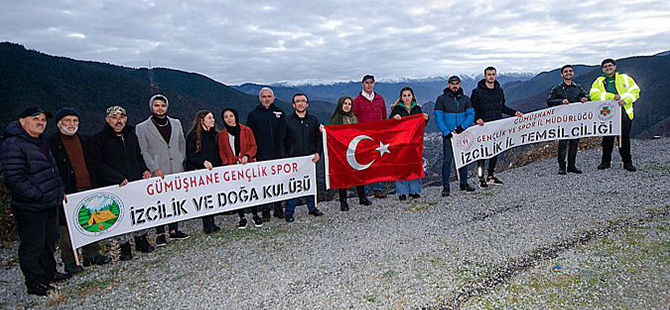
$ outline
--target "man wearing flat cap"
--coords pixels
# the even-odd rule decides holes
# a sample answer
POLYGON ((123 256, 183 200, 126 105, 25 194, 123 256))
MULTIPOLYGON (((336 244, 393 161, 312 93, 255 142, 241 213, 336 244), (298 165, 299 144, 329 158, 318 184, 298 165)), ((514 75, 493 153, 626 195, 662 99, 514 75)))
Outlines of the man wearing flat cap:
MULTIPOLYGON (((101 187, 118 184, 120 186, 124 186, 129 182, 141 179, 147 179, 151 177, 151 173, 148 169, 141 153, 139 143, 133 126, 127 125, 127 117, 126 110, 120 106, 112 106, 106 109, 105 124, 103 130, 93 136, 90 144, 90 164, 95 173, 97 185, 101 187)), ((147 241, 146 230, 133 233, 135 241, 136 250, 146 253, 152 252, 155 248, 147 241)), ((124 261, 132 259, 132 255, 129 240, 129 234, 117 237, 121 247, 120 260, 124 261)))
MULTIPOLYGON (((353 99, 353 113, 357 118, 359 123, 375 121, 379 121, 387 119, 387 114, 385 102, 383 98, 380 94, 374 92, 375 80, 374 76, 370 75, 365 75, 362 79, 362 91, 353 99)), ((382 191, 381 183, 373 183, 372 186, 374 190, 374 196, 377 198, 385 198, 386 196, 382 191)))
MULTIPOLYGON (((80 114, 76 108, 64 107, 55 114, 54 121, 59 131, 49 139, 49 145, 59 170, 66 194, 74 193, 94 188, 96 187, 93 171, 89 165, 90 150, 88 137, 79 134, 80 114)), ((69 273, 76 273, 82 271, 82 267, 75 264, 74 254, 71 244, 65 216, 65 210, 62 205, 59 213, 61 258, 65 266, 65 271, 69 273)), ((83 266, 107 264, 112 260, 108 257, 100 254, 97 242, 83 247, 83 266)))
POLYGON ((25 109, 20 115, 19 119, 8 124, 4 131, 4 141, 0 148, 0 162, 5 182, 11 191, 11 206, 16 222, 20 242, 18 251, 20 267, 24 276, 28 294, 43 296, 55 288, 49 283, 66 279, 69 275, 57 273, 54 255, 55 246, 59 236, 58 225, 58 209, 64 198, 64 190, 55 161, 43 136, 44 131, 51 114, 37 107, 25 109))

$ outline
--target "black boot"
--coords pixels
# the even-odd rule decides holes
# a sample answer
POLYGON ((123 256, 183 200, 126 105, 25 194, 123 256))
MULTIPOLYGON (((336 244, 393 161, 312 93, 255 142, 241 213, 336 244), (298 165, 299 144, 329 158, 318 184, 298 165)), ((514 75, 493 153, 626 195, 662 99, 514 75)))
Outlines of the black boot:
POLYGON ((359 204, 361 205, 365 205, 367 206, 372 204, 372 202, 368 199, 366 198, 368 197, 362 196, 364 197, 359 197, 359 204))
POLYGON ((269 222, 271 218, 270 206, 264 206, 262 212, 262 221, 265 222, 269 222))
POLYGON ((275 205, 274 212, 273 216, 280 219, 283 219, 284 217, 283 207, 282 207, 281 203, 279 203, 275 205))
POLYGON ((212 231, 210 224, 209 218, 210 217, 206 216, 202 218, 203 231, 205 234, 209 234, 213 232, 212 231))
POLYGON ((558 174, 561 175, 566 175, 567 173, 565 166, 565 163, 559 163, 559 167, 558 174))
POLYGON ((119 260, 122 261, 127 261, 132 259, 132 255, 131 248, 129 240, 128 242, 122 243, 120 246, 120 253, 119 260))
POLYGON ((346 200, 342 200, 341 202, 340 200, 340 210, 343 211, 349 211, 349 206, 347 201, 346 200))
POLYGON ((143 253, 149 253, 154 251, 154 247, 149 243, 146 235, 142 235, 144 236, 138 236, 134 237, 136 247, 136 251, 139 251, 143 253))

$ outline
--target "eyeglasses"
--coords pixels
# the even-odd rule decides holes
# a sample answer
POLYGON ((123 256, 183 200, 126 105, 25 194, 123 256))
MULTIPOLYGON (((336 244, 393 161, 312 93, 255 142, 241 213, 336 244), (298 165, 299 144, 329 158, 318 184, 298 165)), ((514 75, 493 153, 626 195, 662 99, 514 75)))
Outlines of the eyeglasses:
POLYGON ((612 64, 606 64, 608 65, 604 65, 603 68, 610 68, 615 66, 612 64))

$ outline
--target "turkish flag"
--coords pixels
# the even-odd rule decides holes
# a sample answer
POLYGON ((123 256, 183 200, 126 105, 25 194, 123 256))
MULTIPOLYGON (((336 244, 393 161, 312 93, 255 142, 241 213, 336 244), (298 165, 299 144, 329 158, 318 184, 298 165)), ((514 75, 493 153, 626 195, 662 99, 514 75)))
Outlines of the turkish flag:
POLYGON ((382 181, 395 181, 410 180, 424 177, 423 162, 423 138, 425 123, 422 115, 405 116, 400 120, 391 119, 380 121, 338 125, 328 125, 323 132, 325 149, 326 179, 327 188, 344 188, 382 181))

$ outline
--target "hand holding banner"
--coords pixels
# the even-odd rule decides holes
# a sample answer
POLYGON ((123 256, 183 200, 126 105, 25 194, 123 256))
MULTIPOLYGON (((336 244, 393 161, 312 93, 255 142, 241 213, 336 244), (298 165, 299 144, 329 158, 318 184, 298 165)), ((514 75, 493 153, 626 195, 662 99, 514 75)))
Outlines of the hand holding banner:
POLYGON ((487 123, 483 126, 472 126, 460 134, 454 135, 452 147, 457 169, 478 160, 490 158, 508 149, 518 146, 547 141, 587 137, 620 135, 621 129, 621 110, 615 101, 609 100, 557 106, 528 113, 520 117, 511 117, 487 123))
POLYGON ((152 227, 223 212, 310 195, 316 195, 316 171, 311 155, 293 158, 220 167, 169 175, 131 182, 122 187, 115 185, 69 195, 65 206, 66 218, 73 249, 104 239, 152 227))
POLYGON ((393 119, 381 121, 341 125, 326 125, 323 134, 326 163, 326 188, 344 188, 382 181, 390 181, 409 180, 424 177, 423 164, 423 137, 425 122, 423 115, 413 115, 397 120, 393 119))

